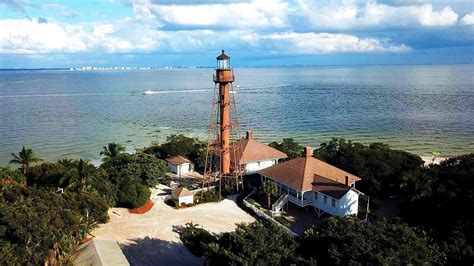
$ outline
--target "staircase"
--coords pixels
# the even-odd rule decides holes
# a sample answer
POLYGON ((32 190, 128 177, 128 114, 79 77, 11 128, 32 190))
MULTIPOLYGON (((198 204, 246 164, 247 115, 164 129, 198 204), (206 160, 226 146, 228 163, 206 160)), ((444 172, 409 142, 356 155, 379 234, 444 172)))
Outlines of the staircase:
POLYGON ((272 206, 272 211, 275 212, 279 212, 288 201, 288 194, 283 194, 272 206))

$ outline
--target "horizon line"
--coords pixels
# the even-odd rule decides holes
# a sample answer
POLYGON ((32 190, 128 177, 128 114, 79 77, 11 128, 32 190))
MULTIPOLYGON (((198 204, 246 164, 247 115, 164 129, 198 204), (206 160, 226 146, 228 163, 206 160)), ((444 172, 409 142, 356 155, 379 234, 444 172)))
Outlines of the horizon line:
MULTIPOLYGON (((82 66, 78 67, 40 67, 28 68, 24 67, 20 68, 0 68, 0 71, 43 70, 60 70, 83 71, 93 71, 108 70, 112 71, 121 70, 136 70, 159 69, 167 69, 171 68, 182 69, 191 69, 195 68, 206 69, 214 69, 216 66, 82 66), (85 67, 100 68, 98 69, 80 69, 85 67), (127 69, 112 69, 118 67, 127 69)), ((396 64, 398 63, 390 64, 391 63, 383 64, 380 63, 376 64, 295 64, 267 65, 263 65, 235 66, 232 68, 264 68, 307 67, 353 67, 376 66, 425 66, 448 65, 473 65, 474 62, 467 63, 410 63, 396 64)))

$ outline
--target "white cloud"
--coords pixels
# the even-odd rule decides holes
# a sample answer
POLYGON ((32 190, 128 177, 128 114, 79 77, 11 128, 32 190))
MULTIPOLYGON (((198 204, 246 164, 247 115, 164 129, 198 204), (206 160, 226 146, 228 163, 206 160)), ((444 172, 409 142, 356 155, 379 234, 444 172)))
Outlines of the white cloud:
POLYGON ((179 5, 174 4, 168 5, 158 4, 154 4, 149 1, 138 1, 132 4, 135 11, 138 15, 142 17, 154 15, 160 21, 166 24, 182 26, 201 27, 249 28, 268 27, 281 27, 285 25, 286 17, 289 8, 288 4, 283 1, 277 0, 253 0, 249 2, 239 3, 231 3, 179 5))
POLYGON ((433 11, 432 5, 424 5, 419 7, 410 7, 410 11, 411 15, 416 16, 420 24, 424 26, 450 26, 455 25, 458 19, 458 15, 450 7, 446 7, 440 11, 437 12, 433 11))
POLYGON ((474 25, 474 12, 472 12, 470 13, 465 15, 460 21, 461 24, 466 25, 474 25))
POLYGON ((401 6, 391 6, 371 1, 361 4, 356 1, 341 1, 331 2, 308 0, 299 0, 296 14, 300 14, 298 17, 308 23, 308 26, 314 29, 321 29, 326 30, 330 29, 343 30, 358 28, 421 27, 446 26, 451 26, 456 24, 459 16, 448 6, 438 11, 433 10, 432 4, 401 6))
POLYGON ((135 46, 128 40, 112 36, 116 30, 114 25, 108 24, 93 26, 92 31, 81 25, 61 24, 51 21, 45 22, 39 19, 8 19, 6 20, 0 20, 0 28, 3 28, 0 32, 0 53, 22 54, 43 53, 68 53, 85 52, 95 50, 109 52, 117 52, 135 49, 135 46))
POLYGON ((73 25, 61 26, 55 23, 42 23, 38 20, 20 19, 18 20, 9 19, 0 21, 0 27, 3 31, 0 31, 0 53, 34 53, 41 52, 45 53, 58 51, 65 52, 78 52, 87 50, 87 45, 83 39, 84 33, 82 27, 73 25))
POLYGON ((265 34, 252 30, 239 30, 217 31, 207 29, 193 30, 165 31, 150 27, 146 27, 135 21, 131 21, 120 23, 103 23, 95 25, 80 25, 60 24, 54 21, 41 23, 37 20, 20 19, 22 20, 0 20, 0 27, 6 30, 0 31, 0 53, 19 54, 72 53, 83 52, 103 52, 107 53, 128 52, 147 52, 151 51, 172 52, 187 52, 213 50, 218 50, 224 47, 243 50, 247 49, 268 50, 276 53, 289 54, 309 54, 347 52, 376 52, 380 51, 401 52, 410 49, 404 45, 396 45, 386 41, 373 38, 360 38, 356 36, 347 34, 278 32, 265 34))
POLYGON ((239 44, 237 33, 231 31, 220 35, 211 30, 197 30, 163 31, 131 21, 113 23, 101 23, 94 25, 78 25, 64 24, 54 21, 43 22, 38 19, 0 20, 0 54, 36 54, 59 53, 98 52, 110 53, 131 52, 166 51, 171 52, 203 50, 213 47, 218 47, 232 38, 235 42, 239 44))
POLYGON ((404 52, 410 50, 410 47, 403 44, 401 45, 396 45, 388 42, 384 42, 373 38, 360 38, 356 36, 345 34, 315 33, 300 33, 289 32, 285 33, 279 33, 258 37, 257 38, 273 41, 276 48, 281 52, 285 52, 291 54, 323 54, 341 52, 382 52, 386 51, 391 52, 404 52))
POLYGON ((434 9, 432 4, 422 4, 418 2, 410 2, 404 5, 389 5, 379 3, 375 0, 370 1, 350 0, 296 0, 292 2, 280 0, 252 0, 245 2, 237 2, 197 3, 193 1, 189 3, 177 2, 173 3, 160 1, 142 0, 129 0, 138 18, 158 20, 160 26, 172 26, 196 28, 229 28, 236 29, 259 28, 281 28, 292 29, 296 31, 304 31, 309 29, 325 31, 334 30, 397 28, 404 27, 443 27, 455 25, 458 21, 458 14, 449 6, 434 9))

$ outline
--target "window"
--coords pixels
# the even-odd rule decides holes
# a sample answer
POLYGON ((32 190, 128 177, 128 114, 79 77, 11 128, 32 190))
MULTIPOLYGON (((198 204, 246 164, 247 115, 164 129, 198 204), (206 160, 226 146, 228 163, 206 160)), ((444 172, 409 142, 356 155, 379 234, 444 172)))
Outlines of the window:
POLYGON ((335 203, 336 203, 335 199, 332 199, 332 207, 335 207, 335 203))
POLYGON ((324 199, 324 204, 327 204, 327 196, 325 194, 324 199))

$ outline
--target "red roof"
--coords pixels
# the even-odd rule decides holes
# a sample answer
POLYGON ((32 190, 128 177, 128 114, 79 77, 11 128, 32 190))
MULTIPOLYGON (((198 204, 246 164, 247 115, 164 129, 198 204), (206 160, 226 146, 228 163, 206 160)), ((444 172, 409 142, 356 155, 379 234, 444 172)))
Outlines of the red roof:
POLYGON ((235 143, 231 144, 230 153, 232 163, 236 160, 239 164, 246 163, 264 161, 278 159, 286 158, 287 154, 260 142, 252 138, 247 139, 241 139, 235 143))
POLYGON ((179 187, 181 188, 177 188, 172 191, 172 196, 176 198, 181 197, 193 195, 194 194, 187 189, 183 187, 179 187))
POLYGON ((168 158, 165 160, 174 165, 180 165, 186 163, 190 163, 192 162, 188 159, 182 156, 176 156, 168 158))
POLYGON ((305 157, 301 157, 275 165, 271 167, 258 171, 259 174, 284 184, 299 191, 303 191, 316 190, 326 194, 335 198, 340 198, 350 189, 349 185, 356 181, 360 180, 360 178, 329 164, 310 156, 305 157), (348 180, 348 185, 345 184, 347 176, 348 180))

